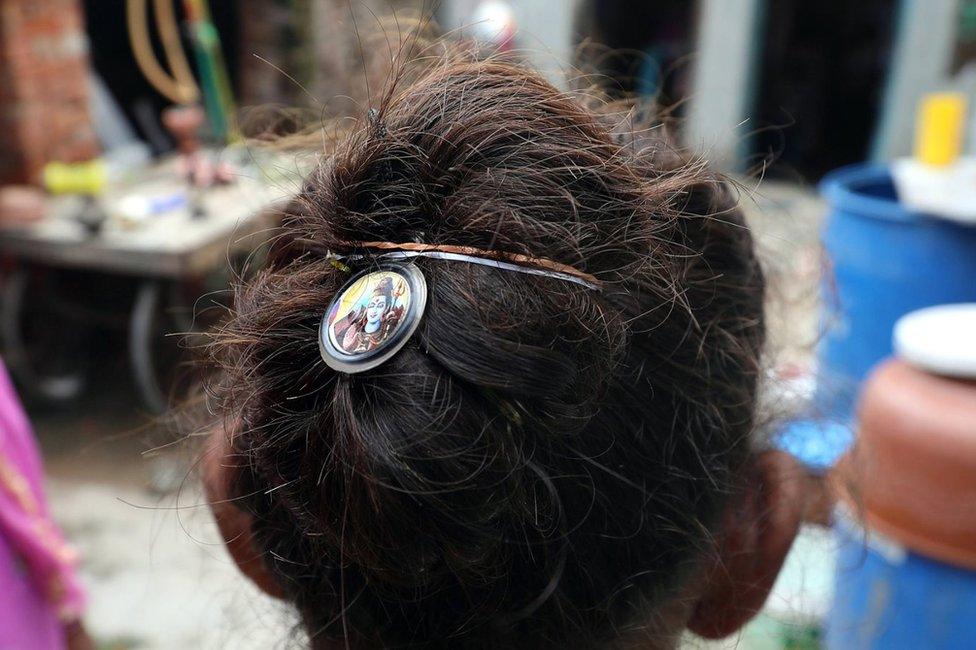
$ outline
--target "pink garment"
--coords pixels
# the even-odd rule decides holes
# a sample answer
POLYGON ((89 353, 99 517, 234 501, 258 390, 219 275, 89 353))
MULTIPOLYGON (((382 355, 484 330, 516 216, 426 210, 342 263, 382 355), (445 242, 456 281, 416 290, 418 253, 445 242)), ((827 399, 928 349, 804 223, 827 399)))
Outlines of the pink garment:
POLYGON ((5 368, 0 361, 0 650, 46 650, 64 647, 63 624, 80 618, 84 603, 84 594, 75 572, 76 556, 51 518, 43 490, 43 469, 33 433, 5 368))

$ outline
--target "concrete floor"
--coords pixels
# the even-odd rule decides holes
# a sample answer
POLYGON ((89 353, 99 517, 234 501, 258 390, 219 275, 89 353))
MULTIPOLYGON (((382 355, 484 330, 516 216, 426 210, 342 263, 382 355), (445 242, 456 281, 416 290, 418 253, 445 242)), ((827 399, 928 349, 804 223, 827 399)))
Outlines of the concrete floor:
MULTIPOLYGON (((82 573, 92 596, 86 623, 103 648, 275 648, 302 647, 293 613, 261 594, 239 576, 220 543, 192 476, 173 494, 161 497, 149 489, 161 468, 176 477, 178 483, 189 475, 186 448, 167 447, 164 461, 143 456, 143 452, 166 443, 150 420, 133 407, 137 400, 126 380, 122 378, 108 384, 81 409, 56 412, 40 408, 31 411, 46 456, 50 497, 55 515, 83 557, 82 573)), ((814 196, 795 187, 767 183, 758 190, 743 185, 743 204, 754 226, 771 281, 772 377, 787 377, 810 372, 810 352, 817 336, 816 286, 821 270, 818 231, 824 208, 814 196)), ((821 533, 807 532, 770 603, 767 615, 741 635, 717 645, 689 642, 692 647, 780 648, 784 621, 799 628, 822 612, 829 595, 830 542, 821 533)))
POLYGON ((125 382, 115 382, 86 402, 84 415, 72 410, 33 413, 35 427, 45 453, 49 497, 55 517, 82 558, 81 576, 89 591, 90 600, 85 623, 101 649, 121 650, 134 649, 240 648, 245 649, 302 647, 295 634, 297 620, 285 606, 263 595, 240 575, 224 548, 191 469, 192 448, 188 444, 172 442, 161 425, 131 406, 136 399, 125 382), (153 487, 162 483, 176 488, 163 495, 153 487))
POLYGON ((294 617, 281 605, 264 596, 240 576, 220 542, 216 529, 195 488, 189 488, 178 497, 156 498, 144 489, 118 483, 53 479, 49 488, 55 515, 83 557, 82 576, 91 594, 85 623, 101 647, 117 649, 260 648, 292 647, 294 617))

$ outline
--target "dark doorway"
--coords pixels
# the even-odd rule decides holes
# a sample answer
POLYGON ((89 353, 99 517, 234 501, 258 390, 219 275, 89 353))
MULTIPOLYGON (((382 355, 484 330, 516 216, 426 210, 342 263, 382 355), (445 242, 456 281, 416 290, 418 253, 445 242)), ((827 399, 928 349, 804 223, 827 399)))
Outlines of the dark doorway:
POLYGON ((899 4, 896 0, 825 1, 789 0, 768 0, 765 5, 764 45, 759 54, 759 79, 749 148, 754 154, 753 164, 770 163, 769 174, 814 182, 830 169, 867 159, 880 112, 899 4))
POLYGON ((694 49, 696 2, 685 0, 657 0, 642 2, 627 0, 584 0, 578 11, 574 27, 574 40, 577 45, 576 64, 583 72, 596 74, 595 80, 609 95, 626 97, 636 95, 656 98, 661 105, 675 108, 687 96, 691 65, 689 56, 694 49))

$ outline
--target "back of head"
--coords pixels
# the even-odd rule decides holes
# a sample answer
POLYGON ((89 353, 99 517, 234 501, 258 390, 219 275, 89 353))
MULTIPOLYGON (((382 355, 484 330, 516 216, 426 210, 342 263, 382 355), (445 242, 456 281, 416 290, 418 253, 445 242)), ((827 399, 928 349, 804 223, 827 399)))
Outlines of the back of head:
MULTIPOLYGON (((454 56, 396 84, 316 168, 282 227, 289 244, 258 277, 237 287, 234 312, 214 337, 213 359, 223 372, 213 391, 229 432, 230 495, 248 516, 255 545, 281 593, 296 604, 314 644, 345 638, 355 647, 594 647, 630 631, 655 633, 655 617, 700 562, 749 453, 764 332, 763 281, 748 230, 723 183, 674 151, 654 130, 635 133, 629 118, 557 89, 519 65, 454 56), (323 364, 315 335, 324 310, 349 275, 319 251, 349 249, 351 241, 446 243, 552 260, 598 277, 602 291, 554 278, 441 259, 416 259, 429 287, 428 305, 418 330, 392 359, 365 374, 345 375, 323 364)), ((353 268, 369 267, 367 250, 353 268)))

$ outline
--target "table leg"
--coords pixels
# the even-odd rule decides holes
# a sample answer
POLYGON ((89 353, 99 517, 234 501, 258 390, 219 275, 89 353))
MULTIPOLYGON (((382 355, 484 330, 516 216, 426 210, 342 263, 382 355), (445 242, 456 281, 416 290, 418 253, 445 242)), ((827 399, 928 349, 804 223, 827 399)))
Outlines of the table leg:
POLYGON ((157 379, 156 366, 153 357, 153 340, 159 334, 154 327, 161 304, 162 282, 157 280, 144 280, 138 287, 130 318, 128 342, 130 359, 137 388, 146 406, 154 413, 161 414, 167 410, 167 398, 157 379))
MULTIPOLYGON (((86 384, 85 371, 76 364, 68 364, 69 369, 50 372, 35 366, 28 340, 24 337, 26 302, 29 298, 30 268, 22 266, 13 270, 4 280, 0 298, 0 337, 5 359, 12 373, 29 393, 53 403, 66 403, 78 398, 86 384)), ((76 360, 88 350, 75 349, 73 353, 69 348, 68 356, 76 360)), ((32 343, 45 347, 45 342, 34 337, 32 343)), ((51 296, 34 296, 43 299, 52 299, 51 296)), ((53 327, 57 324, 51 321, 48 326, 53 327)), ((37 293, 37 286, 32 290, 37 293)))

